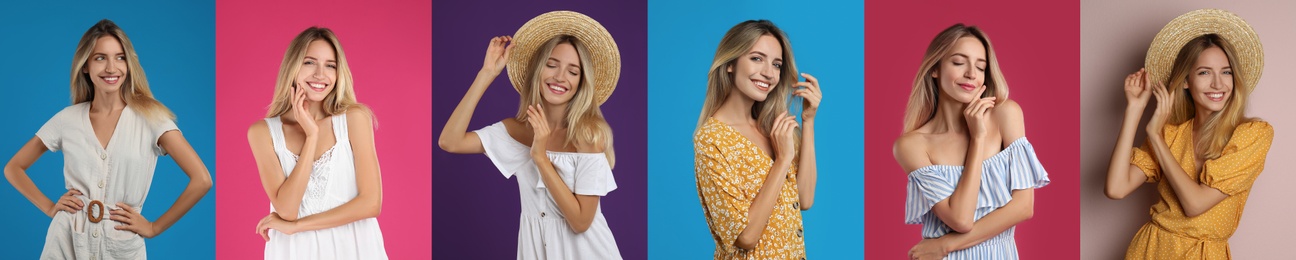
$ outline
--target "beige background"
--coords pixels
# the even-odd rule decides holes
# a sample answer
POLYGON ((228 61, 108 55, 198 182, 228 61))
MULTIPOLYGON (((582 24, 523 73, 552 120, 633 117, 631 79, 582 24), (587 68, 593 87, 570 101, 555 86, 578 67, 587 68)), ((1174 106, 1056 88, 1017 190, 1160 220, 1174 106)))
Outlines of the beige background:
MULTIPOLYGON (((1296 214, 1296 174, 1292 174, 1296 167, 1296 110, 1291 105, 1296 102, 1296 85, 1291 82, 1296 69, 1296 1, 1199 1, 1082 1, 1081 54, 1081 109, 1082 141, 1081 154, 1082 259, 1121 259, 1136 230, 1149 219, 1148 210, 1156 199, 1154 185, 1145 185, 1124 200, 1116 201, 1105 198, 1103 189, 1107 167, 1126 103, 1121 89, 1124 77, 1142 67, 1147 48, 1155 34, 1174 17, 1195 9, 1218 8, 1236 13, 1248 22, 1258 33, 1264 46, 1265 64, 1263 75, 1251 98, 1248 116, 1261 117, 1275 127, 1275 137, 1264 171, 1257 180, 1246 206, 1239 228, 1230 240, 1232 256, 1236 259, 1263 259, 1290 254, 1296 228, 1288 223, 1296 214)), ((1143 143, 1142 126, 1136 144, 1143 143)))

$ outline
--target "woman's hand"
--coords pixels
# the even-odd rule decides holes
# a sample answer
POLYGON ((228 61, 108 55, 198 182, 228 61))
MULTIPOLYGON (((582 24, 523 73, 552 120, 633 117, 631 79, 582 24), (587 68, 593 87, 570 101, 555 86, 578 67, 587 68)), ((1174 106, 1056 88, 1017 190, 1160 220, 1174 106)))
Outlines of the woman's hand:
POLYGON ((527 115, 528 115, 527 122, 531 127, 534 135, 531 150, 532 156, 538 157, 542 157, 546 156, 546 147, 551 131, 549 127, 547 118, 540 104, 536 104, 534 105, 528 106, 527 115))
POLYGON ((296 233, 295 222, 287 221, 281 218, 277 213, 272 212, 262 219, 258 224, 256 228, 256 233, 258 234, 266 241, 270 240, 268 232, 271 228, 285 234, 290 235, 296 233))
POLYGON ((74 214, 83 209, 84 205, 80 199, 76 197, 82 195, 81 191, 74 189, 69 189, 46 213, 48 216, 52 217, 59 211, 63 211, 74 214))
POLYGON ((990 97, 980 98, 987 88, 984 84, 977 89, 974 95, 977 98, 973 100, 965 106, 963 113, 972 137, 979 140, 983 140, 991 135, 989 128, 991 120, 990 118, 991 110, 995 107, 996 97, 990 97))
POLYGON ((499 36, 491 39, 486 53, 481 72, 487 72, 491 75, 498 75, 505 67, 511 50, 517 45, 509 43, 512 41, 511 36, 499 36))
POLYGON ((1140 112, 1145 108, 1150 98, 1152 92, 1149 86, 1149 82, 1147 73, 1144 68, 1131 74, 1125 79, 1124 90, 1129 107, 1136 109, 1140 112))
POLYGON ((790 116, 787 112, 781 112, 779 116, 776 118, 770 133, 770 139, 773 141, 771 146, 774 148, 775 160, 785 160, 790 163, 796 153, 795 136, 795 129, 798 127, 794 116, 790 116))
POLYGON ((909 259, 933 259, 937 260, 942 259, 949 254, 944 250, 944 246, 939 239, 923 239, 908 252, 909 259))
POLYGON ((110 219, 123 224, 115 227, 116 230, 124 230, 133 232, 145 238, 152 238, 157 234, 153 227, 153 223, 148 220, 128 205, 120 202, 115 205, 119 208, 110 211, 110 219))
POLYGON ((806 121, 812 121, 816 115, 817 109, 823 97, 818 80, 814 77, 806 73, 799 74, 807 79, 805 82, 799 82, 794 85, 798 87, 793 93, 793 95, 802 97, 804 100, 803 104, 789 104, 792 105, 796 105, 803 106, 801 118, 806 121))
POLYGON ((299 86, 294 88, 293 103, 293 111, 299 125, 305 134, 309 137, 316 136, 319 130, 319 126, 315 121, 314 116, 310 111, 306 103, 308 99, 306 95, 306 90, 302 87, 299 86))
POLYGON ((1157 102, 1157 106, 1147 126, 1146 130, 1149 137, 1162 138, 1162 130, 1166 123, 1171 113, 1175 99, 1179 91, 1166 89, 1164 85, 1158 82, 1152 89, 1152 94, 1156 96, 1157 102))

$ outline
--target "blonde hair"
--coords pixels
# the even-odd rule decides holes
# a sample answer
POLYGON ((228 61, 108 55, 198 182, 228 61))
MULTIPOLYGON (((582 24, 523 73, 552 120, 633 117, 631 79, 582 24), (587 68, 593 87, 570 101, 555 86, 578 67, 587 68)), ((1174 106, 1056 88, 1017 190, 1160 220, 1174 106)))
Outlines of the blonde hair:
POLYGON ((528 73, 525 77, 530 81, 522 83, 523 89, 519 90, 520 97, 518 111, 516 117, 519 121, 528 121, 527 106, 544 103, 541 92, 545 87, 543 81, 544 75, 542 71, 554 48, 560 44, 571 44, 577 52, 579 59, 581 80, 573 97, 567 104, 567 114, 562 116, 564 124, 567 128, 565 145, 579 144, 590 145, 603 145, 605 154, 611 166, 615 166, 615 154, 613 149, 611 129, 604 117, 599 106, 594 100, 597 86, 590 85, 595 81, 595 76, 587 66, 591 64, 590 53, 587 47, 575 37, 567 35, 559 35, 545 42, 542 47, 537 49, 537 55, 532 56, 528 73))
POLYGON ((798 77, 790 42, 786 34, 773 23, 767 20, 748 20, 736 25, 726 32, 720 42, 708 74, 707 92, 698 121, 698 127, 702 127, 706 122, 719 108, 731 91, 735 90, 735 77, 727 70, 736 65, 736 60, 747 53, 761 36, 769 35, 776 38, 782 48, 783 65, 780 70, 780 79, 764 101, 755 102, 751 110, 753 118, 757 120, 761 131, 767 134, 772 130, 775 121, 781 112, 790 112, 788 98, 795 87, 798 77))
POLYGON ((935 73, 942 59, 949 55, 958 39, 965 37, 974 37, 981 42, 986 51, 987 59, 987 68, 984 82, 986 89, 982 97, 992 96, 997 98, 997 103, 1001 103, 1007 100, 1008 92, 1008 85, 998 65, 998 61, 988 36, 976 26, 966 26, 960 23, 949 27, 938 34, 928 46, 917 74, 914 79, 911 94, 904 115, 904 132, 909 132, 919 128, 934 118, 937 106, 937 102, 940 97, 939 83, 931 75, 935 73))
POLYGON ((335 53, 337 65, 337 75, 335 87, 323 100, 323 112, 328 116, 343 114, 351 108, 358 108, 368 112, 367 107, 357 102, 353 86, 354 82, 341 44, 335 34, 329 28, 310 27, 299 34, 293 39, 284 55, 278 75, 273 99, 268 108, 267 117, 279 116, 292 110, 291 98, 293 93, 293 87, 310 43, 316 40, 323 40, 331 45, 335 53))
POLYGON ((155 99, 149 88, 145 73, 138 60, 138 55, 135 51, 131 42, 123 30, 110 20, 103 19, 88 29, 80 39, 72 60, 70 87, 71 103, 75 104, 95 100, 95 93, 91 77, 87 72, 82 72, 86 68, 87 62, 97 44, 97 40, 103 37, 112 37, 119 41, 126 56, 127 66, 127 75, 122 85, 127 88, 119 91, 126 105, 139 113, 152 123, 161 120, 175 120, 175 115, 159 101, 155 99))
MULTIPOLYGON (((1220 157, 1235 129, 1240 123, 1254 121, 1259 119, 1245 117, 1245 105, 1252 89, 1241 85, 1245 78, 1253 75, 1243 75, 1241 70, 1233 70, 1233 86, 1234 94, 1230 96, 1222 110, 1209 116, 1195 136, 1195 147, 1199 148, 1197 152, 1206 159, 1215 159, 1220 157)), ((1188 77, 1194 69, 1197 59, 1203 51, 1212 47, 1218 47, 1223 50, 1230 64, 1237 64, 1237 60, 1230 54, 1235 52, 1233 46, 1216 34, 1208 34, 1197 37, 1185 44, 1176 57, 1166 88, 1170 91, 1184 91, 1174 101, 1172 113, 1168 120, 1172 124, 1181 124, 1196 117, 1195 102, 1190 90, 1186 89, 1188 77)))

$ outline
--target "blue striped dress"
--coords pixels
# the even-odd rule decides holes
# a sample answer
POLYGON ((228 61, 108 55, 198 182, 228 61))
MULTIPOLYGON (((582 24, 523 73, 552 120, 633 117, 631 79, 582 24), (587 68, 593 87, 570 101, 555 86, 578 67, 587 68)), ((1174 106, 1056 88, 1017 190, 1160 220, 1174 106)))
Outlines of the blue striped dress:
MULTIPOLYGON (((1016 140, 1000 152, 983 161, 983 173, 974 218, 978 220, 995 210, 1006 205, 1012 199, 1011 192, 1017 190, 1043 187, 1050 182, 1030 143, 1023 137, 1016 140)), ((905 215, 905 224, 922 224, 922 238, 937 238, 954 231, 938 218, 931 210, 936 203, 947 198, 951 195, 962 175, 963 166, 933 165, 917 169, 908 174, 908 182, 905 215)), ((965 249, 951 252, 946 258, 951 260, 966 259, 1018 259, 1014 235, 1015 227, 1011 227, 1003 232, 981 243, 965 249)))

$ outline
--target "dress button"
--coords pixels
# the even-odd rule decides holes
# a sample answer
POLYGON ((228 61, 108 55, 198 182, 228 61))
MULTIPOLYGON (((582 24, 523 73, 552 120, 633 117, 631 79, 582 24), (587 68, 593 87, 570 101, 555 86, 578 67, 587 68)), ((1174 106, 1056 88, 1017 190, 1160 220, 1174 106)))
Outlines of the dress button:
POLYGON ((106 181, 105 180, 101 180, 98 184, 99 189, 100 188, 104 188, 106 184, 106 181))
POLYGON ((545 213, 544 212, 540 212, 540 216, 543 217, 545 217, 545 213))
POLYGON ((106 160, 106 153, 100 153, 101 160, 106 160))
POLYGON ((93 237, 97 238, 99 235, 99 231, 97 230, 92 233, 92 237, 93 237))
POLYGON ((803 237, 803 231, 802 229, 798 229, 796 232, 797 237, 803 237))
POLYGON ((799 202, 794 202, 793 206, 795 210, 796 209, 800 209, 799 202))

